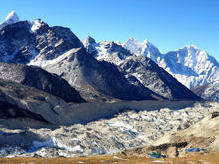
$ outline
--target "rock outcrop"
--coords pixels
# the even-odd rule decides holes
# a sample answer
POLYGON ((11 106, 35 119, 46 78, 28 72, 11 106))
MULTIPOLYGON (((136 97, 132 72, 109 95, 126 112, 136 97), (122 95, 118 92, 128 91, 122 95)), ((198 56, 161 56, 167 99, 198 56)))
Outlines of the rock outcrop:
POLYGON ((215 81, 206 85, 196 87, 191 89, 194 93, 206 100, 209 101, 219 101, 219 81, 215 81))
POLYGON ((68 105, 61 99, 51 95, 45 92, 35 89, 36 88, 27 87, 21 84, 1 79, 0 82, 0 113, 1 119, 15 118, 19 117, 23 117, 30 118, 41 121, 54 124, 58 124, 64 117, 62 119, 60 115, 59 114, 63 111, 62 110, 58 108, 56 108, 60 106, 68 108, 68 105))
POLYGON ((11 64, 4 63, 0 63, 0 78, 2 79, 9 80, 15 82, 44 91, 61 98, 65 101, 68 102, 74 102, 79 103, 84 101, 79 94, 73 87, 69 85, 67 81, 58 76, 54 74, 52 74, 38 67, 22 65, 21 64, 17 64, 9 63, 11 64))

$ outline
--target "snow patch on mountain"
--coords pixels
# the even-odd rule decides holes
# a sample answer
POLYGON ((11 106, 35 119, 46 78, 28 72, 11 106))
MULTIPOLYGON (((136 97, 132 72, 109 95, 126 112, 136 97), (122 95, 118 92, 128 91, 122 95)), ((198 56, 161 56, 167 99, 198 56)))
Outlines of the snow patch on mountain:
POLYGON ((6 26, 10 24, 11 24, 15 23, 19 21, 19 18, 15 11, 11 11, 7 16, 1 24, 0 22, 0 29, 1 29, 6 26))
POLYGON ((94 57, 98 60, 103 60, 117 65, 121 64, 124 60, 132 55, 127 49, 123 48, 119 42, 108 41, 104 41, 97 43, 96 42, 94 39, 89 36, 82 42, 87 51, 94 57))
POLYGON ((43 24, 43 21, 41 19, 37 19, 32 22, 31 23, 31 30, 32 32, 36 32, 43 24))
POLYGON ((160 54, 159 50, 150 42, 151 41, 145 40, 141 43, 136 40, 137 39, 132 38, 130 39, 122 45, 127 49, 131 51, 130 52, 138 56, 142 55, 147 57, 150 58, 155 61, 155 60, 158 56, 160 54))

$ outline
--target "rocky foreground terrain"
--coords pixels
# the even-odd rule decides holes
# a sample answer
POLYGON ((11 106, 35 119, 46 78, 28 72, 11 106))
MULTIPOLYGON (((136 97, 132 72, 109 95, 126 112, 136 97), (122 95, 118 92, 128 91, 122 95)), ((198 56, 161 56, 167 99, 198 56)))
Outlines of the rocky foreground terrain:
MULTIPOLYGON (((145 101, 145 110, 132 110, 128 108, 123 112, 108 118, 104 118, 85 124, 76 124, 68 126, 55 126, 44 122, 44 127, 41 125, 33 128, 31 125, 21 128, 1 126, 0 135, 0 142, 1 147, 0 151, 1 157, 59 157, 57 156, 71 157, 88 155, 109 154, 117 153, 122 151, 125 149, 129 149, 137 147, 148 146, 166 134, 172 132, 185 129, 198 122, 210 114, 219 110, 219 104, 215 102, 169 102, 169 108, 165 108, 159 104, 156 105, 156 101, 149 102, 145 101), (154 103, 154 107, 150 105, 154 103)), ((22 118, 20 118, 20 125, 22 122, 22 118)), ((14 119, 11 119, 10 122, 13 123, 14 119)), ((26 121, 23 118, 23 123, 26 121)))

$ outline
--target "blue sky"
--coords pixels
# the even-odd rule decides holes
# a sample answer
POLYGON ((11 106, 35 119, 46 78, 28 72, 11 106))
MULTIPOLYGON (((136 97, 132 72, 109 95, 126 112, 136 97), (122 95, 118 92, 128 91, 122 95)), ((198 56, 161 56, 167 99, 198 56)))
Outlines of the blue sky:
POLYGON ((36 18, 41 18, 50 25, 60 25, 69 27, 82 41, 87 35, 94 37, 97 41, 108 40, 112 40, 124 42, 130 38, 133 37, 140 41, 147 39, 149 40, 163 52, 177 49, 189 44, 193 44, 206 51, 211 55, 215 57, 219 60, 219 0, 2 0, 0 8, 0 20, 3 20, 6 15, 12 10, 15 10, 19 16, 21 20, 33 20, 36 18))

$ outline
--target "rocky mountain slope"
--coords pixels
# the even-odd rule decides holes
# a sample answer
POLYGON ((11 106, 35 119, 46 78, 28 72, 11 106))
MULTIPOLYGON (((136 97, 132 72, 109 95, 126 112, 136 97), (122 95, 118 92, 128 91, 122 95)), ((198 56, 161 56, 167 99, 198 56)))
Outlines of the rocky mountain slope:
POLYGON ((215 81, 215 82, 210 83, 206 85, 200 86, 193 88, 192 89, 193 92, 201 97, 206 100, 211 101, 219 101, 219 81, 215 81))
POLYGON ((0 63, 0 78, 2 79, 9 80, 15 82, 44 91, 61 98, 65 101, 68 102, 75 102, 79 103, 80 102, 84 102, 84 101, 78 93, 73 87, 69 85, 67 81, 54 74, 52 74, 38 67, 32 67, 24 65, 9 63, 11 64, 4 63, 0 63))
POLYGON ((132 56, 132 54, 128 50, 124 48, 120 45, 118 43, 107 41, 102 42, 98 43, 96 43, 95 39, 89 36, 84 40, 82 42, 87 51, 98 60, 102 60, 113 63, 117 65, 121 64, 125 59, 132 56))
MULTIPOLYGON (((37 19, 35 22, 22 21, 3 27, 0 32, 0 41, 1 45, 0 52, 0 61, 10 63, 20 63, 40 66, 55 73, 61 72, 62 76, 73 86, 77 87, 84 86, 79 90, 89 90, 90 94, 93 94, 94 98, 99 95, 99 97, 107 97, 123 99, 154 99, 150 96, 153 92, 142 86, 135 86, 129 83, 117 69, 117 68, 110 64, 98 62, 89 55, 86 55, 87 51, 83 51, 83 46, 79 39, 67 28, 57 26, 53 27, 50 27, 45 23, 37 19), (71 50, 76 51, 77 48, 81 48, 80 54, 81 54, 77 60, 84 63, 83 68, 80 68, 82 72, 80 75, 75 68, 70 66, 75 64, 77 68, 79 63, 74 63, 73 57, 65 62, 70 64, 69 67, 62 65, 63 69, 57 67, 60 71, 54 68, 50 69, 53 63, 56 63, 59 59, 58 57, 62 55, 62 57, 66 55, 65 53, 71 50), (80 86, 74 85, 73 81, 77 81, 80 86), (111 83, 111 79, 115 81, 115 84, 111 83), (87 84, 85 88, 85 84, 87 84)), ((85 96, 89 97, 86 92, 85 96)))
POLYGON ((191 99, 195 96, 191 92, 168 73, 160 67, 150 59, 144 56, 136 56, 132 54, 126 49, 117 43, 113 42, 104 42, 96 43, 94 39, 89 37, 83 41, 84 46, 95 58, 101 61, 106 61, 114 64, 118 66, 121 72, 125 73, 128 80, 133 83, 136 83, 136 80, 131 77, 134 77, 143 85, 159 95, 166 98, 171 100, 176 99, 191 99))
POLYGON ((190 46, 186 46, 183 48, 163 54, 161 54, 157 48, 147 40, 142 43, 140 43, 136 40, 132 38, 122 45, 127 49, 130 50, 133 54, 137 55, 146 56, 150 58, 172 75, 179 81, 183 84, 189 88, 194 88, 192 87, 203 85, 214 81, 219 80, 219 65, 215 58, 211 56, 205 51, 203 51, 192 45, 190 46))
MULTIPOLYGON (((70 31, 70 29, 58 26, 50 27, 44 22, 38 19, 33 22, 29 21, 20 21, 6 26, 0 30, 0 61, 8 63, 20 63, 30 65, 39 66, 50 72, 55 73, 67 80, 69 84, 76 88, 84 98, 90 101, 99 101, 116 100, 120 99, 125 100, 136 100, 157 99, 161 99, 165 98, 173 100, 180 99, 199 99, 197 96, 184 87, 180 86, 178 92, 184 93, 177 97, 174 93, 173 88, 169 88, 169 92, 167 97, 162 93, 156 91, 161 90, 164 92, 165 85, 170 86, 163 81, 156 86, 160 87, 155 91, 153 87, 150 88, 146 85, 142 83, 140 78, 134 74, 128 73, 119 69, 115 65, 110 62, 102 61, 97 61, 92 55, 88 54, 80 40, 70 31)), ((117 44, 112 43, 108 48, 111 48, 111 51, 116 52, 114 56, 119 60, 121 58, 125 59, 124 55, 130 56, 131 54, 124 48, 117 44)), ((155 78, 160 78, 156 72, 161 68, 154 66, 157 68, 150 68, 153 70, 155 78)), ((176 85, 175 90, 181 85, 175 80, 170 85, 176 85)), ((169 75, 164 70, 163 73, 169 75)), ((109 45, 103 44, 104 47, 109 45)), ((150 83, 151 81, 146 82, 150 83)))
MULTIPOLYGON (((44 92, 31 87, 27 87, 21 84, 14 82, 13 82, 6 80, 0 79, 0 107, 1 105, 0 112, 0 119, 21 118, 29 118, 47 123, 57 124, 58 123, 65 117, 61 118, 61 112, 65 111, 65 113, 67 109, 63 109, 58 107, 67 107, 67 104, 61 99, 44 92)), ((7 123, 7 119, 1 123, 2 127, 6 121, 7 123)), ((12 126, 16 126, 16 124, 12 124, 12 126)))
POLYGON ((135 100, 150 99, 154 99, 152 96, 154 93, 142 85, 134 86, 136 85, 131 84, 117 68, 117 67, 112 64, 105 62, 100 62, 96 60, 82 48, 80 49, 73 49, 54 60, 53 63, 47 65, 43 68, 49 71, 57 74, 64 78, 73 86, 79 90, 82 91, 82 95, 88 95, 87 99, 101 99, 104 95, 110 97, 126 100, 135 100))

